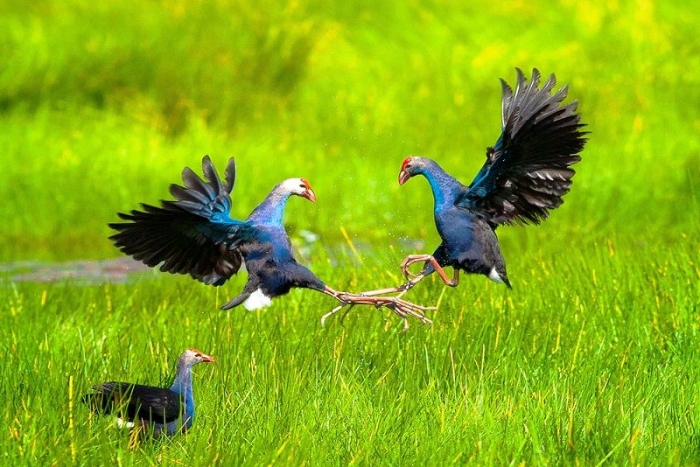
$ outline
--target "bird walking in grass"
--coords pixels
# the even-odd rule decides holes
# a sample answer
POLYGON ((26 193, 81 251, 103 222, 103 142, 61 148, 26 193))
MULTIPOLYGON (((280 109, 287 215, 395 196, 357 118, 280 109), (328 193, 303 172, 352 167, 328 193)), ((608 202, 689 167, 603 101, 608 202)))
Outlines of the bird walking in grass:
POLYGON ((177 433, 186 432, 192 425, 195 415, 195 409, 191 369, 194 365, 204 362, 215 362, 214 358, 195 349, 188 349, 180 355, 174 380, 170 388, 164 388, 121 382, 106 382, 93 386, 94 393, 84 395, 83 400, 96 414, 114 414, 120 426, 138 429, 138 433, 155 436, 171 436, 177 433))
POLYGON ((160 265, 161 271, 177 274, 189 274, 192 278, 213 286, 221 286, 245 265, 248 275, 243 291, 220 308, 227 309, 242 305, 250 311, 270 305, 273 298, 286 294, 293 288, 307 288, 321 292, 338 300, 341 304, 332 310, 332 314, 347 306, 366 305, 386 307, 404 319, 414 317, 425 323, 430 323, 424 312, 430 309, 399 298, 369 292, 357 294, 337 291, 328 286, 307 268, 297 262, 293 254, 291 242, 283 224, 283 213, 290 196, 299 196, 315 203, 316 197, 308 181, 302 178, 292 178, 279 183, 244 221, 230 217, 232 205, 231 194, 235 180, 235 163, 233 157, 228 161, 223 182, 215 169, 209 157, 205 156, 202 161, 204 181, 189 168, 184 169, 182 175, 184 186, 172 184, 169 191, 176 201, 161 201, 161 207, 142 204, 143 211, 134 210, 129 214, 119 213, 120 218, 128 222, 109 224, 117 233, 109 237, 122 252, 152 267, 160 265))
POLYGON ((549 211, 563 204, 562 198, 570 189, 575 171, 570 167, 580 160, 579 152, 583 149, 587 132, 583 132, 576 101, 561 105, 567 95, 567 85, 552 94, 556 81, 553 73, 539 88, 540 72, 534 68, 529 84, 520 69, 516 69, 517 79, 515 91, 502 79, 502 132, 495 145, 486 151, 486 161, 470 185, 466 186, 442 169, 437 162, 425 157, 408 157, 403 162, 398 179, 400 186, 413 176, 422 175, 427 179, 434 197, 434 219, 442 242, 432 254, 409 255, 400 266, 408 282, 396 289, 408 290, 425 277, 436 271, 447 286, 456 287, 459 282, 459 271, 482 275, 511 287, 495 231, 500 224, 538 224, 549 216, 549 211), (422 271, 415 275, 408 268, 416 262, 425 263, 422 271), (451 279, 444 269, 449 266, 455 271, 451 279))

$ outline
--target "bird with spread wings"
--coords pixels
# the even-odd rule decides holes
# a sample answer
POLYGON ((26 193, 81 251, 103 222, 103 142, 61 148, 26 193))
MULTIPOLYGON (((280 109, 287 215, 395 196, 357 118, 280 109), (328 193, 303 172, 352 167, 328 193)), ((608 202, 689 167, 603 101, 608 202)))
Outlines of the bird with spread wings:
POLYGON ((236 172, 234 158, 229 159, 223 181, 208 156, 202 159, 203 180, 189 168, 184 169, 182 175, 184 186, 172 184, 169 191, 175 200, 162 201, 160 207, 142 204, 142 209, 118 214, 124 222, 109 224, 117 233, 109 237, 122 252, 152 267, 159 266, 161 271, 176 274, 186 274, 208 285, 221 286, 245 266, 248 277, 242 292, 223 305, 222 310, 242 305, 250 311, 270 305, 273 298, 287 293, 293 288, 305 288, 319 291, 336 299, 341 303, 324 316, 322 320, 348 306, 369 305, 379 308, 386 307, 403 319, 406 327, 408 317, 416 318, 427 324, 431 323, 424 313, 431 308, 418 305, 396 296, 386 296, 385 290, 352 293, 333 290, 306 267, 295 260, 291 243, 283 223, 283 215, 288 199, 294 195, 315 202, 316 196, 308 181, 302 178, 292 178, 279 183, 244 221, 231 217, 232 202, 231 195, 235 181, 236 172))

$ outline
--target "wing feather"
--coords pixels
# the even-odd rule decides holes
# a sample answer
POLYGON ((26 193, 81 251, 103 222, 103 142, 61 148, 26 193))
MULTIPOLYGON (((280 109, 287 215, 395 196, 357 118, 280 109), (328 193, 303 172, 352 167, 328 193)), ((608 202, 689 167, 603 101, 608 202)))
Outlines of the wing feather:
POLYGON ((249 223, 230 218, 231 202, 230 194, 235 182, 235 159, 230 159, 225 171, 225 183, 221 180, 209 157, 205 156, 201 162, 205 179, 201 179, 190 168, 185 168, 182 173, 183 185, 171 185, 170 192, 175 200, 162 201, 160 207, 142 204, 142 209, 118 214, 124 222, 109 224, 117 233, 109 237, 122 252, 152 267, 160 265, 160 271, 188 275, 207 284, 221 285, 239 270, 243 261, 239 246, 246 241, 250 241, 255 234, 254 228, 249 223))
POLYGON ((527 223, 537 224, 548 217, 550 211, 563 203, 562 196, 569 191, 575 171, 569 167, 580 160, 579 152, 583 149, 587 132, 583 132, 575 101, 565 105, 561 105, 568 93, 567 85, 552 94, 557 80, 552 73, 540 88, 540 72, 534 68, 529 84, 521 70, 516 69, 517 76, 515 91, 502 79, 502 132, 493 148, 488 148, 486 162, 468 188, 457 201, 457 205, 482 211, 492 224, 527 223))
POLYGON ((120 382, 106 382, 93 387, 94 393, 88 394, 83 397, 83 401, 89 405, 93 411, 103 414, 118 413, 125 416, 130 420, 149 420, 161 423, 167 423, 177 420, 185 409, 181 396, 170 389, 120 382))

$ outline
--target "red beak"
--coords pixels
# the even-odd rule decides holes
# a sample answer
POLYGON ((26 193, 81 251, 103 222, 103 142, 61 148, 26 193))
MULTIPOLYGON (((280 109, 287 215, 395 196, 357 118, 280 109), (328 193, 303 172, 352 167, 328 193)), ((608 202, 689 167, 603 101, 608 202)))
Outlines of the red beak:
POLYGON ((399 185, 403 185, 411 176, 408 172, 403 169, 399 172, 398 181, 399 185))
POLYGON ((304 184, 306 188, 305 190, 300 196, 307 199, 312 202, 316 202, 316 196, 308 181, 306 179, 302 178, 301 180, 303 184, 304 184))
POLYGON ((312 202, 316 202, 316 196, 314 192, 311 188, 312 187, 308 187, 303 193, 302 196, 312 202))
POLYGON ((198 354, 198 357, 201 358, 201 362, 213 362, 215 361, 214 357, 212 357, 196 349, 192 348, 193 349, 189 349, 189 350, 198 354))
POLYGON ((202 354, 201 359, 202 357, 202 362, 215 362, 215 361, 214 357, 208 355, 202 354))

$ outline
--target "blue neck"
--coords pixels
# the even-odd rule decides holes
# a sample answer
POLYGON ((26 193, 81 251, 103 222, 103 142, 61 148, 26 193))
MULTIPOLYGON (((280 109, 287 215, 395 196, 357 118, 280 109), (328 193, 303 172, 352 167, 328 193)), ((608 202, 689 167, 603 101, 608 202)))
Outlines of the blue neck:
POLYGON ((194 405, 192 381, 191 365, 178 365, 177 373, 170 389, 175 392, 182 395, 185 401, 185 409, 186 415, 190 417, 194 415, 194 405))
POLYGON ((281 190, 279 184, 270 193, 253 211, 247 219, 255 223, 267 225, 279 226, 283 225, 283 216, 290 194, 281 190))
POLYGON ((462 184, 453 177, 448 174, 434 161, 430 161, 430 163, 420 172, 428 181, 432 190, 435 202, 435 211, 439 211, 453 205, 456 198, 463 189, 462 184))

